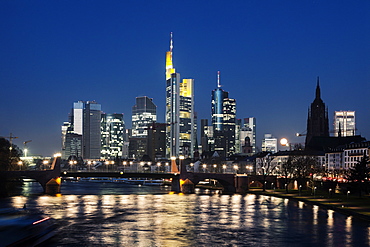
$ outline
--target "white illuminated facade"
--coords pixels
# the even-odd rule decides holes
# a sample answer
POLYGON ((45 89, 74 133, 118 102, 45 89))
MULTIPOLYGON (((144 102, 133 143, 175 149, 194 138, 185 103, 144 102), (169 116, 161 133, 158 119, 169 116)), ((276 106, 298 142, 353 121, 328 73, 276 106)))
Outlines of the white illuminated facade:
POLYGON ((277 138, 273 137, 272 134, 266 134, 265 133, 264 138, 262 141, 262 151, 265 152, 270 152, 274 153, 277 152, 277 138))
POLYGON ((355 111, 335 111, 334 116, 334 134, 337 138, 340 134, 341 137, 351 136, 354 136, 356 128, 355 123, 355 111))
POLYGON ((141 97, 137 97, 136 100, 136 104, 133 106, 132 111, 132 137, 147 137, 148 133, 148 125, 153 124, 151 123, 156 122, 157 118, 156 110, 157 106, 153 103, 153 99, 146 97, 148 96, 145 96, 141 97))
POLYGON ((125 128, 123 117, 123 114, 102 114, 101 121, 101 159, 110 159, 121 158, 123 155, 124 138, 125 128))

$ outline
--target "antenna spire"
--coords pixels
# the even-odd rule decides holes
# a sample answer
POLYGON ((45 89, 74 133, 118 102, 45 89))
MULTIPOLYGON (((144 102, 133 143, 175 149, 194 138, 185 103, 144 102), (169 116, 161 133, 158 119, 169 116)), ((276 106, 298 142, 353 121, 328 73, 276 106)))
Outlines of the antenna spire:
POLYGON ((220 88, 221 87, 220 82, 220 71, 218 71, 217 74, 217 80, 218 88, 220 88))
POLYGON ((170 32, 170 52, 172 52, 173 46, 173 32, 170 32))

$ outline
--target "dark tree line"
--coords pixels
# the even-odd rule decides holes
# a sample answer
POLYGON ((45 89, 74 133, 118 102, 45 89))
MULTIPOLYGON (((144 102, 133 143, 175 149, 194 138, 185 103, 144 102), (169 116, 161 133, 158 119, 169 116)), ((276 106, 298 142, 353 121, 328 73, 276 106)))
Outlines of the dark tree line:
POLYGON ((13 144, 12 143, 12 146, 8 140, 4 138, 0 138, 0 171, 6 171, 15 170, 22 154, 22 152, 17 146, 13 144))
POLYGON ((353 187, 358 193, 360 198, 361 196, 362 198, 362 194, 363 190, 366 194, 369 194, 369 181, 370 169, 368 165, 370 164, 369 158, 365 153, 361 160, 356 163, 354 167, 350 168, 349 171, 348 179, 353 187))

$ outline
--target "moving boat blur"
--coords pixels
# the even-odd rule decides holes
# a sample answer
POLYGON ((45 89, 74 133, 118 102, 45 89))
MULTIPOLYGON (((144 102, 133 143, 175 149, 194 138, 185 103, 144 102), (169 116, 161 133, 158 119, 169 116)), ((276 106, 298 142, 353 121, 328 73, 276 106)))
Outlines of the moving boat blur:
POLYGON ((56 233, 57 227, 53 219, 49 217, 45 217, 38 213, 32 213, 25 209, 4 208, 0 210, 0 232, 1 246, 35 246, 40 244, 53 237, 56 233))

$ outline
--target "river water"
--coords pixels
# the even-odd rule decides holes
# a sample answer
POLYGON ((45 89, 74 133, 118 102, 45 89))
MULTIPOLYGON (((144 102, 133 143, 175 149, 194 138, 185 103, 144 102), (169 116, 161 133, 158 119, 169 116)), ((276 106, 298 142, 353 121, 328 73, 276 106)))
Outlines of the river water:
POLYGON ((370 224, 352 217, 292 200, 251 194, 243 195, 222 195, 216 192, 202 191, 190 195, 176 194, 171 194, 168 187, 150 186, 132 186, 116 183, 70 182, 64 182, 62 186, 62 196, 47 196, 42 194, 41 188, 36 182, 24 184, 22 195, 14 196, 0 200, 0 207, 11 206, 19 208, 25 204, 31 210, 38 210, 55 219, 59 227, 58 235, 44 245, 49 246, 232 246, 370 246, 370 224))

